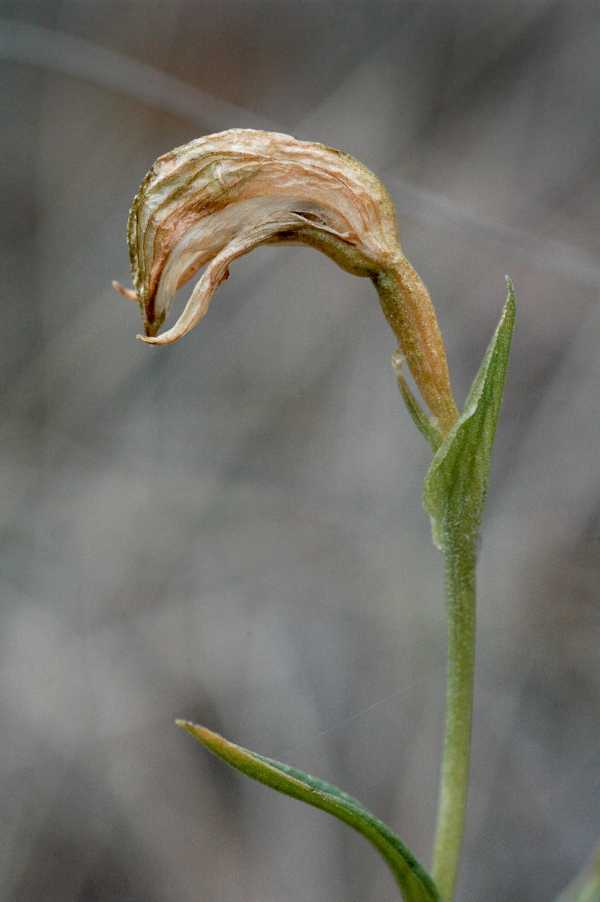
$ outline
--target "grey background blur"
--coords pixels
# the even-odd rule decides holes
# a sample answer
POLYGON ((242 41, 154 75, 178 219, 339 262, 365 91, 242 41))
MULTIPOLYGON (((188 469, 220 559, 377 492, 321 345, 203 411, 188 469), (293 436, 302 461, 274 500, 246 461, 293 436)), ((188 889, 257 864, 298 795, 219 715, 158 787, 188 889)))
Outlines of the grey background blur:
POLYGON ((520 295, 518 326, 496 452, 482 554, 474 768, 461 896, 462 900, 551 900, 585 861, 600 836, 600 618, 598 606, 600 357, 598 168, 600 15, 596 2, 274 2, 94 2, 17 0, 1 3, 0 44, 3 101, 1 438, 2 528, 0 899, 22 902, 193 902, 353 902, 396 899, 393 882, 371 847, 341 824, 234 775, 172 726, 175 715, 196 719, 243 743, 337 782, 366 802, 428 860, 434 815, 443 699, 445 636, 441 568, 419 500, 429 453, 403 409, 389 364, 394 345, 372 288, 307 249, 263 249, 236 263, 203 325, 176 347, 154 351, 136 342, 138 312, 111 292, 111 278, 129 281, 124 227, 132 195, 157 154, 204 133, 235 126, 273 128, 342 147, 375 169, 397 202, 404 248, 431 288, 447 340, 458 397, 463 398, 500 313, 508 271, 520 295))

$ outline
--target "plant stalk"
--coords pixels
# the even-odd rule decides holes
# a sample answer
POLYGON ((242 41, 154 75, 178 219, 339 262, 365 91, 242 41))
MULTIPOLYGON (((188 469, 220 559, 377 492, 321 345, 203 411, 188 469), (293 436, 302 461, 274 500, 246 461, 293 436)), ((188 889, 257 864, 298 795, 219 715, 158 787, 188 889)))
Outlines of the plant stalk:
POLYGON ((452 535, 448 529, 443 549, 446 568, 446 587, 448 622, 448 655, 445 727, 433 861, 433 875, 443 902, 453 902, 464 832, 470 765, 475 655, 476 621, 476 551, 474 537, 452 535))

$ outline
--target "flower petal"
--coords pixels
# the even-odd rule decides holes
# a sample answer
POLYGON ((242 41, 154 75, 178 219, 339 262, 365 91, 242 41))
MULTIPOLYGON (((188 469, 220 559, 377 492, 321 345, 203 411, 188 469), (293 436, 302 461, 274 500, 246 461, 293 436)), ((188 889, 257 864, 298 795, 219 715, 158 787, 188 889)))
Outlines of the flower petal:
MULTIPOLYGON (((137 336, 143 341, 149 344, 163 345, 175 342, 188 333, 206 314, 213 296, 219 285, 228 277, 230 264, 256 247, 270 240, 282 230, 297 230, 306 226, 308 221, 300 214, 283 209, 271 212, 267 219, 254 225, 249 223, 230 240, 211 261, 192 292, 182 313, 173 327, 159 335, 137 336)), ((178 246, 172 251, 167 265, 162 275, 157 294, 157 308, 166 312, 169 308, 176 289, 191 268, 197 269, 199 252, 204 256, 205 248, 203 242, 206 225, 202 223, 202 228, 198 227, 182 238, 178 246)))

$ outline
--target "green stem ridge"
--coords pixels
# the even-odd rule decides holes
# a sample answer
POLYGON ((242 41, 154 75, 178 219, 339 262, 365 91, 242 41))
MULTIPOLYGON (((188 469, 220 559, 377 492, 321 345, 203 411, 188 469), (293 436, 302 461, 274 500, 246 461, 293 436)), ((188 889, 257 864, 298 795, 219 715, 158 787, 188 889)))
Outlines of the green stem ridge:
POLYGON ((445 547, 446 585, 448 624, 448 660, 446 698, 446 717, 433 865, 433 877, 443 901, 448 902, 453 899, 464 833, 469 778, 475 656, 476 620, 475 550, 473 541, 453 542, 449 535, 445 547))

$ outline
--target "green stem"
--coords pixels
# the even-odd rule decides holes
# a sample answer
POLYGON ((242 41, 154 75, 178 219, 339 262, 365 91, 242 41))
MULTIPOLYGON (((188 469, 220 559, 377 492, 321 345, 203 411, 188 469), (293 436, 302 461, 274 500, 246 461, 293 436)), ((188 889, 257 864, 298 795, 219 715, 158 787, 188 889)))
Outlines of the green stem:
POLYGON ((475 571, 476 565, 475 542, 469 537, 447 534, 444 548, 448 613, 448 660, 445 729, 433 863, 433 875, 443 902, 452 902, 454 894, 463 838, 469 777, 475 655, 476 603, 475 571))

